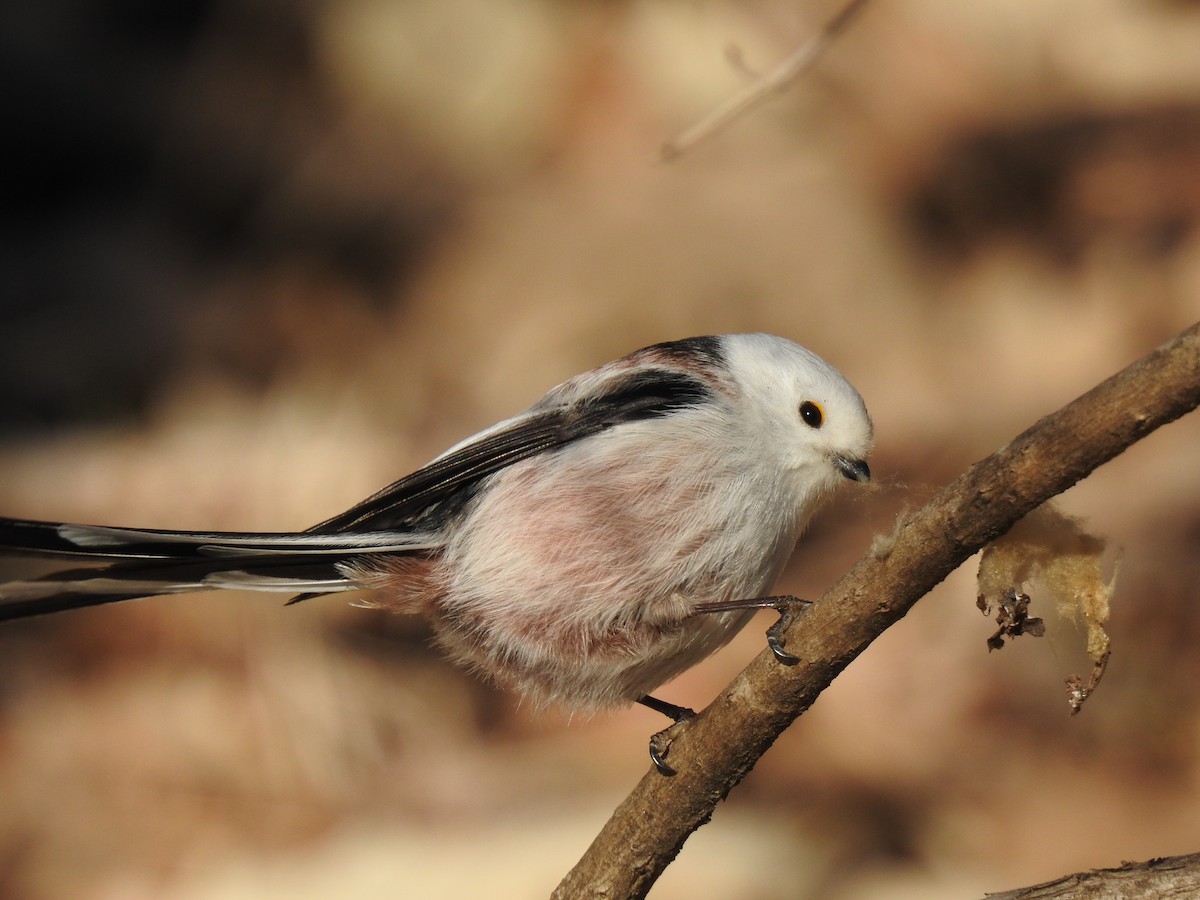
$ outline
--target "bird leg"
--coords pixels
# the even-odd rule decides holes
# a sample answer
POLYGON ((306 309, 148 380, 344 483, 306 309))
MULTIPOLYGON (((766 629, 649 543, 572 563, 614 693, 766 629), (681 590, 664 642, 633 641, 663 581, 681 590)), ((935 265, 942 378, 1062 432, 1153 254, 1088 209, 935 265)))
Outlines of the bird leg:
POLYGON ((677 771, 666 762, 671 744, 689 720, 695 717, 696 713, 692 709, 680 706, 647 695, 640 698, 637 702, 672 719, 674 723, 650 737, 649 750, 651 760, 660 773, 666 776, 673 776, 677 771))
POLYGON ((811 601, 800 599, 790 595, 776 596, 698 604, 694 610, 694 614, 727 612, 751 609, 772 609, 779 613, 779 618, 766 632, 768 646, 781 664, 789 666, 797 664, 800 660, 784 648, 784 632, 790 625, 796 615, 812 605, 811 601))
MULTIPOLYGON (((780 663, 788 666, 797 664, 800 660, 784 648, 784 633, 797 614, 808 608, 813 603, 788 595, 698 604, 692 614, 703 614, 760 609, 772 609, 779 613, 779 618, 767 631, 767 644, 780 663)), ((652 736, 649 743, 649 751, 652 762, 661 774, 672 777, 677 771, 667 763, 666 759, 673 741, 696 714, 693 710, 664 701, 649 695, 639 698, 637 702, 672 719, 673 724, 652 736)))

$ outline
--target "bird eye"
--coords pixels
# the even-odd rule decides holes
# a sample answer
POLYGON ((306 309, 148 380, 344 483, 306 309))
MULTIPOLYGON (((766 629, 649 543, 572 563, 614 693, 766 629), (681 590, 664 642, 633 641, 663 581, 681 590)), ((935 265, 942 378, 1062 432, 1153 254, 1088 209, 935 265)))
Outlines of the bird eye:
POLYGON ((824 420, 824 414, 822 408, 816 403, 812 401, 803 401, 799 407, 799 414, 803 422, 807 425, 815 429, 820 428, 824 420))

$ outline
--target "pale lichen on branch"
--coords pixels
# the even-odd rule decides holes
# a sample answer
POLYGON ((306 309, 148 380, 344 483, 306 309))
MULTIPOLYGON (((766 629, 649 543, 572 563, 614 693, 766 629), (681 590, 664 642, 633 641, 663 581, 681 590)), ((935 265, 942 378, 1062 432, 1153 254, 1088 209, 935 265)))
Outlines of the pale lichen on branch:
POLYGON ((1026 515, 1009 532, 986 547, 980 557, 978 580, 978 607, 986 614, 995 613, 998 628, 988 641, 988 649, 1001 649, 1006 639, 1024 635, 1040 637, 1045 633, 1044 617, 1029 615, 1035 594, 1051 602, 1035 607, 1044 614, 1083 624, 1085 632, 1085 649, 1093 668, 1087 678, 1074 674, 1067 677, 1067 700, 1073 714, 1078 713, 1103 676, 1111 653, 1111 640, 1105 629, 1110 613, 1110 604, 1116 582, 1116 570, 1106 579, 1103 574, 1107 541, 1086 531, 1080 521, 1059 511, 1053 504, 1046 504, 1026 515))

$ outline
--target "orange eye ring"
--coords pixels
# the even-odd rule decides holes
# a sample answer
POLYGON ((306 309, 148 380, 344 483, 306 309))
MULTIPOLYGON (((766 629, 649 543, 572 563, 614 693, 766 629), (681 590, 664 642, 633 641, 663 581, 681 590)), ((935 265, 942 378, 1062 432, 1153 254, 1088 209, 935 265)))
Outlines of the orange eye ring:
POLYGON ((810 400, 806 400, 799 405, 799 414, 802 421, 807 425, 815 429, 819 429, 822 425, 824 421, 824 412, 821 406, 817 403, 810 400))

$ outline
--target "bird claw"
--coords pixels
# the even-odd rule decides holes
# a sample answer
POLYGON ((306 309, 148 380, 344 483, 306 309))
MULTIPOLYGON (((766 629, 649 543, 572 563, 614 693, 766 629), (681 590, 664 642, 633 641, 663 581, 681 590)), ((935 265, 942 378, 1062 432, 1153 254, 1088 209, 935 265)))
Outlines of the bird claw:
POLYGON ((810 601, 788 595, 699 604, 695 610, 696 614, 720 613, 741 610, 764 609, 773 609, 779 614, 779 618, 766 632, 768 646, 778 661, 783 665, 790 666, 796 665, 801 659, 785 649, 784 633, 798 614, 814 604, 810 601))
MULTIPOLYGON (((744 600, 726 601, 699 605, 695 610, 696 614, 718 613, 749 609, 770 608, 779 613, 779 618, 766 632, 768 646, 780 664, 792 667, 800 662, 800 658, 786 650, 784 633, 798 614, 810 607, 813 602, 790 596, 779 596, 744 600)), ((672 776, 678 773, 667 761, 672 743, 696 714, 693 710, 663 701, 647 695, 639 698, 638 702, 671 718, 674 723, 649 738, 649 755, 655 767, 663 776, 672 776)))
POLYGON ((794 666, 800 662, 800 658, 785 649, 785 642, 784 633, 794 619, 797 613, 802 612, 812 605, 812 602, 789 596, 774 598, 772 606, 779 614, 779 619, 769 627, 766 633, 768 646, 776 658, 778 662, 786 666, 794 666))
POLYGON ((665 729, 654 734, 649 740, 649 755, 656 769, 664 776, 674 776, 678 772, 666 761, 671 746, 675 739, 686 727, 688 723, 697 714, 692 710, 681 707, 673 723, 665 729))
POLYGON ((672 719, 673 724, 652 736, 649 742, 649 751, 651 759, 658 771, 665 776, 673 776, 677 771, 666 761, 671 745, 676 737, 680 734, 689 720, 695 718, 696 714, 692 709, 667 702, 649 695, 639 698, 637 702, 672 719))

